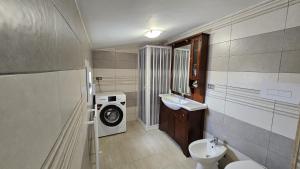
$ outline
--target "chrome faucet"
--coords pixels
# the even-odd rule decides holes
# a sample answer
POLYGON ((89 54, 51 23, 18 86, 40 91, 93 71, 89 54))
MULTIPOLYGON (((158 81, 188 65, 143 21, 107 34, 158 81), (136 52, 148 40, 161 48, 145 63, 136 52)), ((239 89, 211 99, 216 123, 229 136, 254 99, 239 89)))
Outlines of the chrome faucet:
POLYGON ((211 142, 209 143, 215 143, 213 144, 218 145, 218 138, 217 137, 213 137, 213 139, 209 141, 211 142))

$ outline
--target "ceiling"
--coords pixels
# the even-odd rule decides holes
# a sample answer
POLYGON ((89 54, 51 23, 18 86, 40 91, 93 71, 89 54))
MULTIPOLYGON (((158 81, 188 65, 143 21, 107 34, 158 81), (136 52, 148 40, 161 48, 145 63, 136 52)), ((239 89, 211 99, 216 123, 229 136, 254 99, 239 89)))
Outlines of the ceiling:
POLYGON ((177 35, 197 26, 200 26, 214 20, 260 2, 263 0, 78 0, 79 8, 81 12, 83 19, 85 25, 94 49, 122 47, 136 47, 147 43, 160 42, 177 35), (145 32, 150 29, 159 29, 164 31, 159 38, 151 39, 144 37, 145 32))

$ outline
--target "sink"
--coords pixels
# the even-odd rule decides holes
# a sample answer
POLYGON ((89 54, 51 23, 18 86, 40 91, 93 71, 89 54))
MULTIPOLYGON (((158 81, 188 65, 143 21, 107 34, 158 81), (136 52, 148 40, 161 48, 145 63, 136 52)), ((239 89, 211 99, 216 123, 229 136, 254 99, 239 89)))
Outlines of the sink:
POLYGON ((210 148, 210 144, 211 139, 201 139, 203 140, 199 140, 192 142, 189 146, 189 151, 191 156, 197 163, 197 168, 195 169, 218 169, 217 165, 219 160, 224 156, 227 150, 227 148, 223 145, 216 144, 213 148, 210 148))
POLYGON ((207 105, 202 103, 197 102, 190 99, 184 98, 180 96, 173 94, 163 94, 159 95, 161 98, 163 103, 169 108, 173 110, 179 110, 181 108, 185 109, 189 111, 193 111, 198 110, 207 109, 207 105))

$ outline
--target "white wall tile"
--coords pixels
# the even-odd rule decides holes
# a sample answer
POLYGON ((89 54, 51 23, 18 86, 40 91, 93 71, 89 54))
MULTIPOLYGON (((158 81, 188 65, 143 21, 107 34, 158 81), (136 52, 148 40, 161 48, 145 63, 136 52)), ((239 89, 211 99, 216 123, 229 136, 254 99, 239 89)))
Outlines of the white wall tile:
POLYGON ((270 83, 275 83, 277 82, 278 74, 276 73, 266 73, 248 72, 229 72, 228 75, 228 86, 238 87, 242 88, 255 89, 259 90, 262 89, 263 85, 270 83))
POLYGON ((271 130, 271 128, 273 113, 271 112, 266 111, 254 108, 244 105, 240 105, 240 104, 227 101, 226 100, 225 110, 225 114, 232 117, 245 122, 251 124, 255 126, 260 127, 267 130, 271 130))
POLYGON ((287 137, 291 139, 295 139, 295 137, 297 129, 298 119, 293 118, 286 116, 281 115, 279 114, 275 114, 274 117, 272 129, 272 131, 276 133, 287 137))
POLYGON ((300 84, 300 73, 279 73, 279 83, 291 83, 300 84))
POLYGON ((209 97, 206 97, 205 102, 208 106, 208 109, 211 110, 221 113, 224 113, 225 107, 225 100, 215 98, 211 97, 207 96, 209 97))
POLYGON ((40 168, 45 159, 56 140, 62 127, 61 120, 61 115, 59 110, 58 87, 57 83, 58 79, 58 75, 56 71, 49 73, 23 74, 18 75, 0 76, 0 117, 0 131, 1 135, 0 148, 0 157, 1 161, 6 163, 0 163, 0 169, 27 168, 40 168))
POLYGON ((297 3, 297 4, 290 6, 289 5, 287 20, 286 24, 286 28, 290 28, 298 26, 300 26, 300 3, 297 3))
POLYGON ((136 82, 136 81, 121 80, 117 80, 116 83, 116 85, 115 90, 125 92, 135 92, 137 91, 136 82))
POLYGON ((210 35, 209 43, 212 44, 228 41, 230 40, 231 26, 227 26, 216 30, 214 30, 209 33, 210 35))
POLYGON ((103 80, 98 83, 98 81, 94 81, 96 90, 96 92, 106 92, 115 91, 116 89, 115 79, 111 79, 107 80, 108 79, 104 80, 106 79, 103 80))
POLYGON ((207 71, 207 83, 213 84, 226 85, 227 83, 227 72, 217 71, 207 71))
POLYGON ((58 80, 59 86, 59 95, 60 107, 60 111, 62 115, 62 124, 66 124, 65 123, 69 117, 73 112, 74 108, 79 101, 81 97, 80 74, 80 70, 73 70, 69 71, 60 71, 58 72, 59 82, 58 80))
POLYGON ((232 25, 232 29, 231 40, 236 39, 247 37, 260 34, 274 31, 281 30, 285 28, 285 24, 286 14, 287 8, 282 8, 284 9, 277 10, 254 18, 232 25))
POLYGON ((137 91, 137 69, 94 69, 94 83, 96 84, 96 90, 97 92, 116 91, 129 92, 133 92, 137 91), (95 79, 98 75, 104 78, 100 81, 100 90, 98 83, 95 79))
POLYGON ((115 91, 116 89, 115 79, 116 69, 93 69, 93 83, 94 83, 96 88, 96 92, 106 92, 115 91), (95 78, 97 77, 103 77, 101 78, 103 79, 98 82, 95 78))
POLYGON ((123 77, 132 79, 136 79, 137 77, 137 69, 115 69, 115 72, 116 78, 123 78, 123 77))

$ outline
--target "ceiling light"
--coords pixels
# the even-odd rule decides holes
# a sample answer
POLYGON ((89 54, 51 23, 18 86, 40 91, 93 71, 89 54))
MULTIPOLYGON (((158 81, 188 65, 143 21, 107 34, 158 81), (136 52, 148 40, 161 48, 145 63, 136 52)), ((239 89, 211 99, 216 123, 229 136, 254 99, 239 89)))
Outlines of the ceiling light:
POLYGON ((146 32, 145 36, 149 38, 155 38, 159 36, 162 32, 163 31, 155 30, 151 30, 147 32, 146 32))

